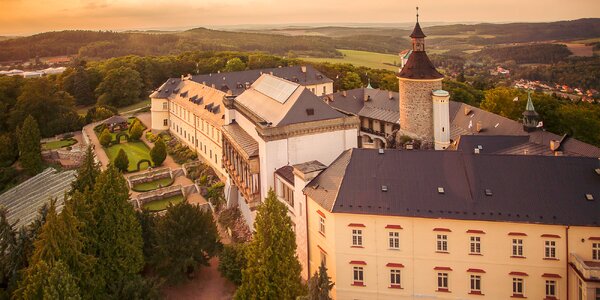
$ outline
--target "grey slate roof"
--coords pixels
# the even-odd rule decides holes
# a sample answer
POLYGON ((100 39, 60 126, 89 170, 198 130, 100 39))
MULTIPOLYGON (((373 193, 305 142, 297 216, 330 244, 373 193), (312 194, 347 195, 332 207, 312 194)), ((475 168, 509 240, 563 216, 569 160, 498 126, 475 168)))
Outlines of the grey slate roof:
POLYGON ((164 99, 168 98, 171 94, 179 92, 177 90, 177 88, 182 80, 179 78, 169 78, 168 80, 150 95, 150 98, 157 98, 164 99))
POLYGON ((239 95, 246 89, 245 84, 247 83, 250 85, 263 74, 270 74, 305 86, 310 85, 332 82, 334 82, 310 65, 306 65, 306 72, 304 73, 301 66, 293 66, 277 68, 272 68, 231 72, 206 74, 200 75, 193 75, 191 80, 211 86, 214 84, 216 89, 224 90, 230 89, 234 95, 239 95))
POLYGON ((294 185, 294 180, 293 167, 288 165, 289 166, 284 166, 276 170, 275 173, 292 185, 294 185))
POLYGON ((600 176, 593 170, 599 166, 597 158, 506 155, 487 154, 471 155, 456 151, 416 151, 386 150, 383 155, 372 149, 353 149, 345 152, 305 188, 304 192, 324 208, 335 213, 349 213, 436 218, 572 225, 600 226, 600 176), (586 194, 593 194, 593 201, 586 200, 586 194), (492 192, 490 197, 484 193, 487 188, 492 192), (438 187, 444 188, 444 194, 438 193, 438 187), (387 191, 381 191, 385 184, 387 191))
POLYGON ((344 115, 333 109, 307 89, 304 89, 292 107, 288 111, 281 121, 276 126, 281 126, 298 123, 317 121, 339 118, 345 117, 344 115), (309 114, 308 111, 312 109, 313 114, 309 114))
POLYGON ((223 134, 227 136, 229 140, 235 142, 241 149, 248 158, 253 157, 258 155, 259 149, 258 142, 251 137, 248 133, 241 128, 241 126, 236 123, 231 124, 222 126, 223 134))
POLYGON ((346 96, 344 96, 342 91, 327 95, 328 104, 334 108, 344 113, 383 121, 396 124, 399 123, 399 94, 396 92, 392 92, 392 99, 390 99, 388 91, 377 89, 360 88, 346 91, 346 96), (370 97, 368 101, 364 101, 364 94, 370 97))

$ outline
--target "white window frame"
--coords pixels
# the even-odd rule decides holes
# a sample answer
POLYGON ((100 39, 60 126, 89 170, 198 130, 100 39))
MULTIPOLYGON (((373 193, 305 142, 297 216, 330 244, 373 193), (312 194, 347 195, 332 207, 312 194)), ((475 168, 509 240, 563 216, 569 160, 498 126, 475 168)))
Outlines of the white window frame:
POLYGON ((470 253, 473 254, 481 254, 481 237, 479 236, 470 236, 470 253))
POLYGON ((470 292, 481 293, 481 275, 470 275, 470 292))
POLYGON ((545 242, 545 246, 544 257, 547 258, 555 259, 557 255, 556 254, 556 241, 552 240, 546 240, 545 242))
POLYGON ((523 245, 524 244, 522 239, 512 239, 512 256, 522 257, 524 256, 523 245))
POLYGON ((393 286, 401 286, 401 278, 402 278, 400 269, 391 269, 390 272, 390 285, 393 286))
POLYGON ((163 110, 168 110, 168 102, 163 102, 163 110))
POLYGON ((436 243, 436 251, 441 252, 448 252, 448 236, 444 234, 437 234, 436 243))
POLYGON ((524 290, 525 288, 524 278, 513 277, 513 281, 512 279, 513 284, 512 288, 513 294, 514 295, 524 296, 525 292, 524 290))
POLYGON ((389 249, 393 249, 396 250, 400 249, 399 234, 399 232, 397 231, 390 231, 388 234, 389 239, 388 240, 389 244, 388 242, 389 249))
POLYGON ((360 266, 354 266, 353 269, 353 283, 356 285, 364 285, 364 268, 360 266))
POLYGON ((592 243, 592 259, 598 261, 600 261, 600 242, 596 243, 592 243))
POLYGON ((449 288, 449 275, 448 273, 440 272, 441 273, 437 273, 437 285, 438 289, 443 289, 448 290, 449 288))
POLYGON ((545 293, 546 297, 556 297, 557 295, 557 282, 554 280, 546 280, 545 283, 545 293))
POLYGON ((363 240, 362 229, 352 229, 352 246, 361 247, 362 247, 363 243, 363 240))
POLYGON ((321 216, 319 216, 319 233, 320 233, 324 236, 325 236, 325 232, 326 228, 325 219, 321 216))

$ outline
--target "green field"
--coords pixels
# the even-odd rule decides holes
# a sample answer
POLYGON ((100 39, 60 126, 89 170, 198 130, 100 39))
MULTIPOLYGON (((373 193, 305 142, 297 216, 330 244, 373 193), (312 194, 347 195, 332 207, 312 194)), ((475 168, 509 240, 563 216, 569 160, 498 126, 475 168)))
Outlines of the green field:
POLYGON ((151 104, 150 99, 146 99, 131 105, 119 108, 117 112, 122 113, 138 109, 148 106, 151 104))
POLYGON ((356 66, 361 66, 378 69, 384 69, 394 71, 398 71, 399 66, 393 66, 400 63, 400 59, 399 55, 377 53, 364 51, 350 50, 338 50, 344 54, 344 58, 301 58, 307 61, 314 62, 346 63, 352 64, 356 66))
POLYGON ((170 197, 159 200, 152 201, 143 205, 143 209, 147 209, 150 211, 160 211, 164 210, 168 207, 169 203, 174 205, 183 201, 184 201, 184 199, 183 195, 178 195, 170 197))
POLYGON ((150 182, 142 183, 138 184, 133 187, 133 190, 139 192, 144 192, 154 190, 162 187, 166 187, 171 185, 174 181, 174 179, 170 178, 164 178, 156 180, 150 182))
MULTIPOLYGON (((104 149, 109 159, 112 163, 118 154, 119 150, 123 149, 127 155, 129 160, 129 164, 128 171, 130 172, 137 171, 137 164, 139 161, 144 159, 151 160, 150 153, 149 155, 150 149, 144 142, 140 141, 131 141, 131 142, 116 144, 104 149)), ((143 164, 141 170, 145 170, 147 168, 147 164, 143 164)))
POLYGON ((77 140, 70 138, 72 139, 68 139, 56 141, 45 143, 42 144, 42 150, 53 150, 58 149, 76 144, 77 140))

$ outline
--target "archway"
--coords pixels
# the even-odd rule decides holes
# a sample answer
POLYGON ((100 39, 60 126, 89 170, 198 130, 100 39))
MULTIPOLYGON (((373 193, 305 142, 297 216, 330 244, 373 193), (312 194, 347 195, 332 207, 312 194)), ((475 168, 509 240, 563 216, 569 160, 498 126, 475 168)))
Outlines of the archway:
POLYGON ((119 144, 120 142, 121 144, 121 137, 125 137, 126 141, 129 141, 129 136, 128 134, 124 132, 121 132, 117 134, 115 138, 115 143, 119 144))
POLYGON ((147 163, 147 167, 151 167, 152 165, 150 161, 150 160, 147 159, 144 159, 140 160, 137 164, 137 171, 140 171, 141 170, 141 166, 145 163, 147 163))
POLYGON ((374 147, 378 149, 382 149, 385 148, 385 141, 383 141, 383 140, 379 138, 372 139, 374 140, 374 147))

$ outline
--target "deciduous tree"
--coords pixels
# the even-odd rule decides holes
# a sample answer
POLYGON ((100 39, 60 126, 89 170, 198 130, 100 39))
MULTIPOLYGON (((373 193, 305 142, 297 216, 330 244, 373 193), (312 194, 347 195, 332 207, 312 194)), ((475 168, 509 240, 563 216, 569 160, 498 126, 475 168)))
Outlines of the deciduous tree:
POLYGON ((100 84, 95 91, 98 96, 98 104, 109 105, 119 107, 125 106, 139 101, 141 95, 143 82, 139 72, 128 67, 121 67, 109 70, 100 84))
POLYGON ((112 136, 108 128, 105 128, 99 137, 99 141, 102 146, 107 147, 109 146, 112 141, 112 136))

